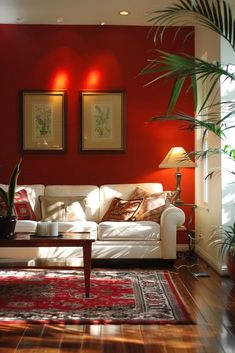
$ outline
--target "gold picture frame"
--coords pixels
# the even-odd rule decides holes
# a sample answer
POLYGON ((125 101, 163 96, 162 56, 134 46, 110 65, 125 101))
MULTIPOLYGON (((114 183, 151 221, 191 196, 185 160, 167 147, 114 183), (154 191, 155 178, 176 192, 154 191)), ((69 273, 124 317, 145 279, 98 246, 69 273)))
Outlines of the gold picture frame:
POLYGON ((81 109, 80 124, 81 130, 80 148, 81 152, 125 152, 125 113, 124 109, 125 103, 125 95, 123 91, 101 92, 93 92, 80 92, 80 105, 81 109))
POLYGON ((21 91, 21 147, 22 151, 26 151, 33 152, 31 151, 49 152, 53 151, 58 152, 66 152, 66 97, 67 95, 65 91, 21 91))

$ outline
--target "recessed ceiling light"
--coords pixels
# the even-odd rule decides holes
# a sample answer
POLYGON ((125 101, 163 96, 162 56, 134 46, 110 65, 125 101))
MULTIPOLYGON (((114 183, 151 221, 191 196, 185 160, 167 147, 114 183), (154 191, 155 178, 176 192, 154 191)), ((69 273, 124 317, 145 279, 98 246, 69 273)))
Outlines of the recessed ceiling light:
POLYGON ((125 10, 121 10, 123 11, 119 11, 119 15, 126 16, 130 14, 130 12, 125 10))
POLYGON ((60 16, 56 18, 57 23, 62 23, 64 20, 65 19, 61 16, 60 16))

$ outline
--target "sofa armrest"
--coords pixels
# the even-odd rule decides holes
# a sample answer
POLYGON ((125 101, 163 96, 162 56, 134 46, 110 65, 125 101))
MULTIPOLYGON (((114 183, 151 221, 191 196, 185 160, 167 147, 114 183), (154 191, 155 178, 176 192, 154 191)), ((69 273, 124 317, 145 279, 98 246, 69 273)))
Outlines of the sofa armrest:
POLYGON ((162 244, 162 258, 165 259, 175 259, 176 257, 176 240, 177 228, 181 226, 185 221, 185 215, 182 209, 179 208, 174 206, 175 205, 171 205, 168 207, 162 212, 160 224, 160 233, 162 244))

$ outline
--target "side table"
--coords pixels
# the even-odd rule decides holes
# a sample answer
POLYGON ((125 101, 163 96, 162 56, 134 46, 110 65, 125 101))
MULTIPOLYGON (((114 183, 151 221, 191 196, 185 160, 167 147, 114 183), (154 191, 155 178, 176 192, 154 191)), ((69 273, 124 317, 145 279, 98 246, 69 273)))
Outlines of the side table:
POLYGON ((189 252, 191 253, 194 251, 195 247, 195 230, 196 229, 192 228, 193 217, 194 215, 194 211, 197 207, 197 205, 196 204, 188 203, 174 203, 175 206, 180 207, 190 207, 190 211, 188 221, 183 226, 179 227, 178 231, 185 231, 187 232, 188 240, 189 252))

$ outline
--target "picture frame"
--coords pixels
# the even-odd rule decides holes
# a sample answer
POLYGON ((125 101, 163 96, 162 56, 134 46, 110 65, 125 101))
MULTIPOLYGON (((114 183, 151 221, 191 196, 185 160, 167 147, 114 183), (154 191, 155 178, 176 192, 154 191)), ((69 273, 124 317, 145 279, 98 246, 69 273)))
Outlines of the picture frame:
POLYGON ((80 139, 80 148, 81 152, 125 152, 126 145, 125 126, 125 96, 124 91, 110 91, 106 92, 102 91, 84 91, 80 93, 80 106, 81 110, 80 119, 80 130, 81 134, 80 139))
POLYGON ((21 91, 21 150, 27 152, 66 152, 66 109, 67 91, 51 91, 49 90, 45 91, 21 91))

